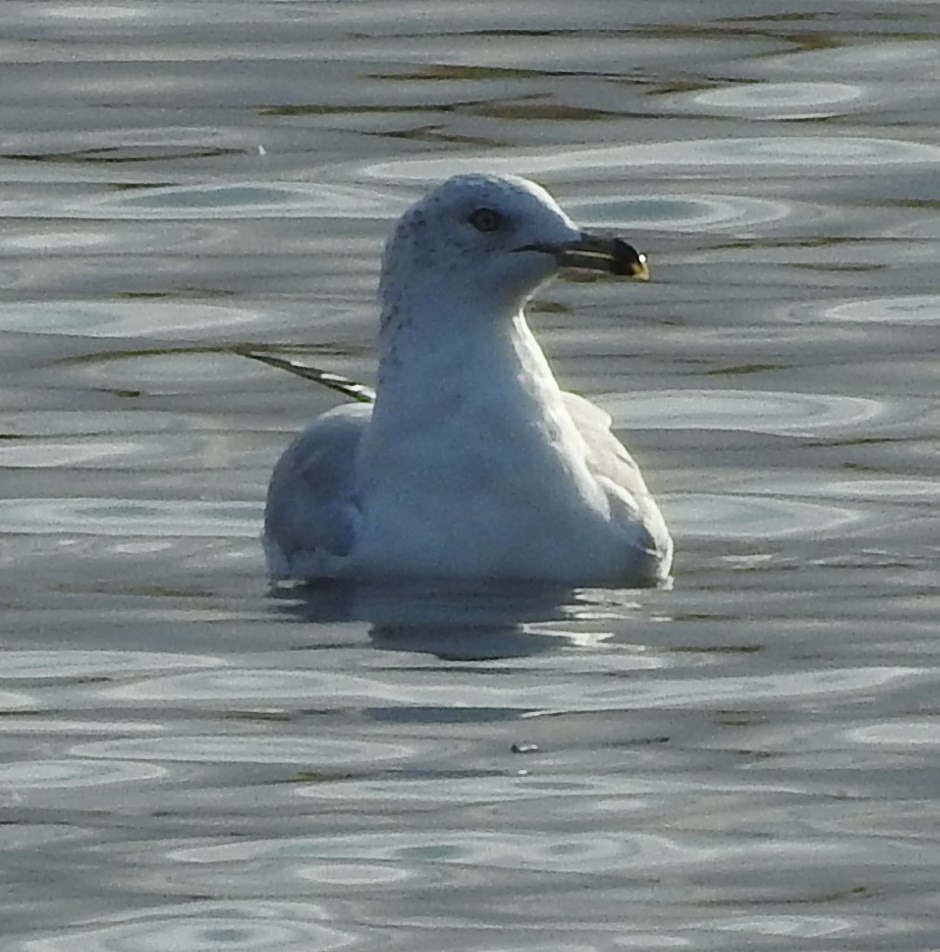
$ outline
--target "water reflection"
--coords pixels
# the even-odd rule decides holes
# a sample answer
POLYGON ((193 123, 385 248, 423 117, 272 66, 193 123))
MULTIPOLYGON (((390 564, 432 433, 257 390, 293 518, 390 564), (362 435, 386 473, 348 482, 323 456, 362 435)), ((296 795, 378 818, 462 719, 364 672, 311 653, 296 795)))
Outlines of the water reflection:
MULTIPOLYGON (((590 608, 590 596, 569 588, 538 585, 479 585, 433 583, 362 584, 327 582, 311 585, 271 590, 279 602, 277 613, 297 621, 320 624, 361 620, 370 623, 369 636, 375 647, 386 650, 428 653, 445 660, 482 660, 529 656, 573 645, 597 645, 612 635, 610 630, 591 631, 576 621, 590 608)), ((619 604, 624 618, 637 608, 635 592, 623 591, 619 604)), ((617 591, 610 591, 598 605, 611 606, 619 600, 617 591)))

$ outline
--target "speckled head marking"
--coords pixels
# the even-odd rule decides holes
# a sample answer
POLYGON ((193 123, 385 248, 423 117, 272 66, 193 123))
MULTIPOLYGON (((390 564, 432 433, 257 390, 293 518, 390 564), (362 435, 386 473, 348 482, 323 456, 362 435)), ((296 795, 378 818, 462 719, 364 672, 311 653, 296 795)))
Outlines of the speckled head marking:
POLYGON ((470 174, 455 176, 428 193, 401 216, 386 244, 380 289, 386 319, 392 318, 395 307, 418 286, 428 288, 431 294, 443 293, 445 287, 451 296, 473 296, 484 287, 488 296, 523 299, 557 270, 557 264, 547 255, 517 254, 517 249, 536 243, 562 243, 578 240, 579 230, 544 189, 522 178, 470 174))
POLYGON ((639 278, 648 276, 644 257, 621 240, 599 238, 582 233, 544 188, 523 178, 468 174, 451 178, 429 192, 401 216, 386 244, 380 286, 383 325, 402 326, 407 314, 421 313, 439 321, 449 314, 489 316, 510 315, 518 311, 535 290, 563 266, 598 269, 639 278))

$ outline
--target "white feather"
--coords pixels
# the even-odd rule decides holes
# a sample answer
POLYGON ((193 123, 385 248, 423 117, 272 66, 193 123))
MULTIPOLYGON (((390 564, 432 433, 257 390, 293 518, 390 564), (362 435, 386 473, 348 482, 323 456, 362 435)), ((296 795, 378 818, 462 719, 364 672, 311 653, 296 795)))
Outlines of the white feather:
POLYGON ((611 432, 608 414, 579 396, 562 392, 522 313, 525 301, 559 267, 553 257, 537 249, 575 241, 581 233, 544 190, 522 179, 458 176, 433 191, 404 215, 387 245, 383 267, 379 373, 374 404, 344 405, 321 416, 285 451, 272 476, 266 512, 265 545, 273 578, 436 576, 453 578, 554 580, 578 584, 651 584, 668 576, 673 542, 634 460, 611 432), (467 221, 480 207, 498 213, 503 227, 482 234, 467 221))

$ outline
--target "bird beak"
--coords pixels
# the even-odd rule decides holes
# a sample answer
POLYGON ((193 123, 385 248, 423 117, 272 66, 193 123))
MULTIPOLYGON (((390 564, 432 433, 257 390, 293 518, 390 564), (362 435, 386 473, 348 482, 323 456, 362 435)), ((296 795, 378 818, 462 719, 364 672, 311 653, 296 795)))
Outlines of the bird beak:
POLYGON ((577 240, 560 244, 534 244, 521 247, 517 251, 539 251, 552 255, 560 267, 566 267, 604 271, 615 275, 628 277, 635 280, 648 281, 651 275, 646 257, 623 239, 616 237, 598 236, 583 232, 577 240))
POLYGON ((650 280, 650 272, 646 257, 631 245, 619 237, 597 236, 582 232, 579 241, 557 247, 555 254, 556 259, 561 266, 605 271, 615 275, 630 277, 635 280, 646 281, 650 280))

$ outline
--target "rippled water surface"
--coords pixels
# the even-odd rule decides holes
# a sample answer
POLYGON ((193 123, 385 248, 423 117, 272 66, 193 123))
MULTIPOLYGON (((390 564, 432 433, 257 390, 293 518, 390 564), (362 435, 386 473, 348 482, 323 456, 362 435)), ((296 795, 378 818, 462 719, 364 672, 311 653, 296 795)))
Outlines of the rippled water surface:
POLYGON ((938 668, 940 224, 940 9, 934 2, 467 2, 8 2, 3 9, 0 122, 0 565, 0 849, 2 952, 392 949, 423 950, 813 949, 932 950, 940 947, 940 736, 938 668), (579 222, 621 231, 649 253, 655 281, 641 287, 606 280, 557 282, 541 291, 531 315, 563 382, 606 406, 645 469, 677 537, 676 586, 665 591, 378 588, 269 594, 257 538, 267 473, 291 434, 335 397, 238 355, 243 345, 264 346, 367 381, 373 375, 376 261, 389 221, 434 180, 469 168, 518 172, 542 180, 579 222))

